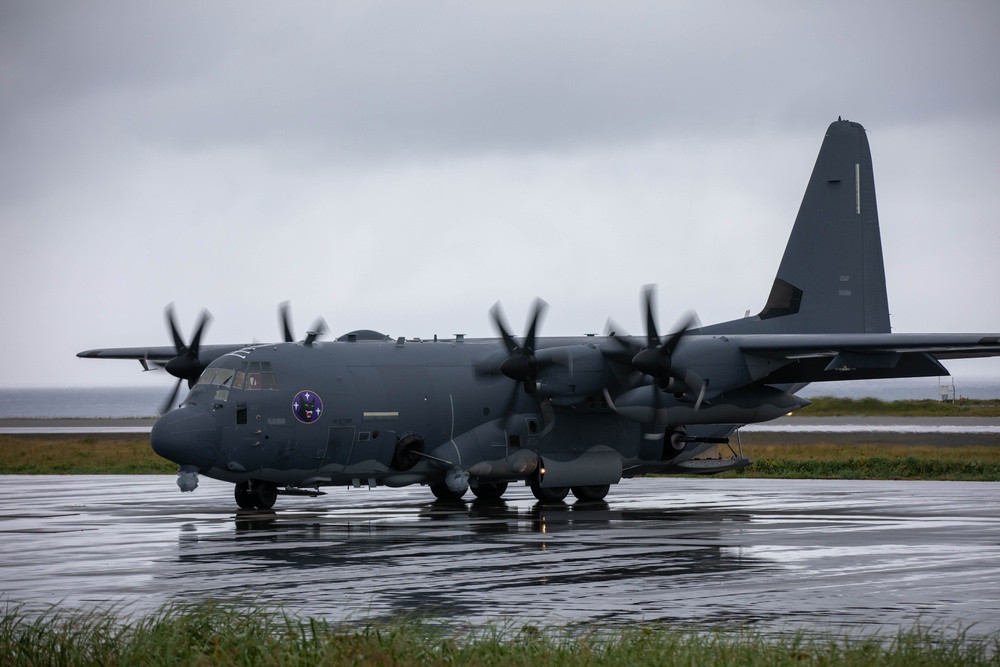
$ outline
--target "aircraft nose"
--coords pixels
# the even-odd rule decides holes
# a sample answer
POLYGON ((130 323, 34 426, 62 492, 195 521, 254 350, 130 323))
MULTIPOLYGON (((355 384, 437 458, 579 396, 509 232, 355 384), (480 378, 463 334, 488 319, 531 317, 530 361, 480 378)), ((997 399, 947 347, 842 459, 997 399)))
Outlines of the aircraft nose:
POLYGON ((152 448, 159 456, 184 466, 193 466, 201 470, 208 470, 215 462, 220 445, 221 429, 213 415, 195 406, 184 406, 168 413, 159 419, 152 428, 150 439, 152 448))

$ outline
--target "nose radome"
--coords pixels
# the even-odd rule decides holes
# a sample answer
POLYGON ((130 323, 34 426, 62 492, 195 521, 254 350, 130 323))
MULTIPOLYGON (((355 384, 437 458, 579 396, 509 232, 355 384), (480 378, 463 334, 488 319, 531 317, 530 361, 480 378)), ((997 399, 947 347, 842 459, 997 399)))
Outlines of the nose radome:
POLYGON ((208 470, 215 462, 220 445, 221 430, 214 416, 202 409, 194 406, 184 406, 168 413, 159 419, 153 426, 150 437, 151 446, 157 455, 183 466, 193 466, 201 470, 208 470))

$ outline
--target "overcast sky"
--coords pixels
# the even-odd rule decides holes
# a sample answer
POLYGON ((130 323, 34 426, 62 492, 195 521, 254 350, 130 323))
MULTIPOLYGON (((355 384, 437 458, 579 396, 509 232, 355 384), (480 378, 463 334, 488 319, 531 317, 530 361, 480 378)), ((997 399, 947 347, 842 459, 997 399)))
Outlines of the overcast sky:
MULTIPOLYGON (((900 332, 999 332, 1000 90, 1000 2, 525 2, 41 2, 0 0, 0 304, 3 320, 0 387, 172 384, 165 373, 141 375, 137 362, 77 360, 76 352, 89 348, 170 344, 162 308, 174 301, 186 337, 203 307, 215 315, 205 343, 277 340, 277 304, 290 299, 298 336, 320 315, 336 334, 367 327, 395 336, 492 335, 487 310, 499 299, 519 333, 535 295, 551 304, 543 335, 601 333, 608 315, 633 333, 641 333, 640 288, 657 282, 662 329, 693 308, 707 324, 762 308, 827 126, 840 115, 866 125, 873 154, 892 321, 900 332)), ((1000 360, 948 363, 955 374, 1000 376, 1000 360)))

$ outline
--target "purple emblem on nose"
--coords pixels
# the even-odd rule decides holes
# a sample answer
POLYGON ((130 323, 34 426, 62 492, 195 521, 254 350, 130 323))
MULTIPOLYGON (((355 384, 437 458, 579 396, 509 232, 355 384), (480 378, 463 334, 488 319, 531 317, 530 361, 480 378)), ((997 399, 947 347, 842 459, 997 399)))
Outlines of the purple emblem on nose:
POLYGON ((297 420, 303 423, 312 423, 318 420, 322 412, 323 408, 322 402, 319 396, 308 390, 304 390, 297 393, 292 403, 293 413, 297 420))

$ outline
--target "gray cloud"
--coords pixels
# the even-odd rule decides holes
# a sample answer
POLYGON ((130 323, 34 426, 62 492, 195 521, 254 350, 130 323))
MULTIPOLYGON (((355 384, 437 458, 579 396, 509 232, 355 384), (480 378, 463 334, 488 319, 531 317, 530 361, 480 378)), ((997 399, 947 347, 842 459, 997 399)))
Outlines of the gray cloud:
POLYGON ((337 331, 370 326, 398 335, 490 334, 485 310, 500 297, 517 323, 537 293, 553 303, 547 333, 599 332, 607 315, 639 331, 638 289, 645 282, 659 282, 665 323, 694 306, 706 322, 737 316, 762 304, 826 126, 840 114, 863 122, 871 132, 894 323, 904 330, 997 330, 1000 312, 993 297, 999 272, 993 257, 1000 89, 990 83, 1000 49, 994 34, 1000 14, 996 3, 842 3, 820 6, 797 3, 545 3, 210 3, 143 4, 93 1, 57 7, 14 1, 0 8, 0 240, 6 250, 2 307, 8 322, 5 385, 136 381, 133 368, 75 360, 71 354, 87 347, 167 343, 159 311, 174 299, 189 324, 203 304, 216 314, 211 340, 234 341, 276 337, 273 307, 291 297, 302 327, 323 313, 337 331), (42 342, 47 354, 24 364, 22 351, 42 342))

